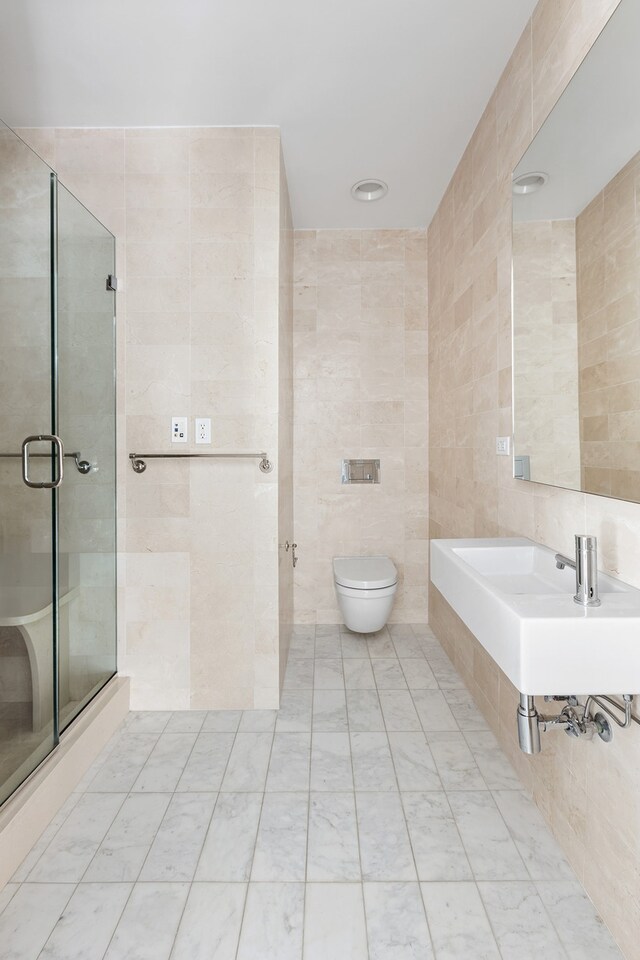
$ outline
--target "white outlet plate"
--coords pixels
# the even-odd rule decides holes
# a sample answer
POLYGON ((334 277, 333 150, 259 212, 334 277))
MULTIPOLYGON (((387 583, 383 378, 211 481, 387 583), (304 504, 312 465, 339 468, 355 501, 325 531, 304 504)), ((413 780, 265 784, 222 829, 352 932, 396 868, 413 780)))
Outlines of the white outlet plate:
POLYGON ((211 444, 211 418, 195 418, 195 440, 196 444, 211 444))
POLYGON ((188 417, 171 417, 171 437, 172 443, 186 443, 188 438, 188 417))
POLYGON ((511 452, 511 437, 507 436, 508 437, 496 437, 496 454, 503 456, 509 456, 511 452))

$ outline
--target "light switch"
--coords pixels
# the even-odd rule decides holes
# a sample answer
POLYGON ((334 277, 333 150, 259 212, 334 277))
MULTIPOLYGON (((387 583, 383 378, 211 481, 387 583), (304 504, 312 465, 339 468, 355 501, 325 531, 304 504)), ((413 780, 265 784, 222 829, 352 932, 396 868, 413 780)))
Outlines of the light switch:
POLYGON ((187 417, 172 417, 171 422, 171 437, 172 443, 187 443, 187 433, 188 429, 187 425, 188 419, 187 417))

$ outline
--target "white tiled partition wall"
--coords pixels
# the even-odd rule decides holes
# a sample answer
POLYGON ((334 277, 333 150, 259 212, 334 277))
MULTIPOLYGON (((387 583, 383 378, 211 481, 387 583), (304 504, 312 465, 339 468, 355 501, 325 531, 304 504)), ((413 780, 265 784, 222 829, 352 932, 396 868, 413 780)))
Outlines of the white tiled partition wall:
POLYGON ((370 637, 356 636, 331 625, 295 629, 280 710, 132 714, 0 896, 0 940, 5 960, 126 960, 481 960, 552 957, 556 960, 623 960, 437 640, 427 626, 399 624, 370 637))

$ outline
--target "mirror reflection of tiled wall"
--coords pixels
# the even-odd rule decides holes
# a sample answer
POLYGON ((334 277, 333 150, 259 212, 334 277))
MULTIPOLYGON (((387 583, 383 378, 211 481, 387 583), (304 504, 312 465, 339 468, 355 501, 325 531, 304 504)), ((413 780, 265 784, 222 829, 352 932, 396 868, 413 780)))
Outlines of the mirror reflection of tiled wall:
POLYGON ((579 345, 582 488, 591 492, 635 500, 640 499, 640 202, 640 156, 639 152, 590 203, 576 219, 577 284, 579 345))

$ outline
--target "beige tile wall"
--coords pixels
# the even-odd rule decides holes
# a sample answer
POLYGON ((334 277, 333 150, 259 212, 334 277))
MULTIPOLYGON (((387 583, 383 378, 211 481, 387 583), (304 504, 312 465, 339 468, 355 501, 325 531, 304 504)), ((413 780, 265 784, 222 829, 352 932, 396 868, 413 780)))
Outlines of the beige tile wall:
POLYGON ((340 615, 334 595, 332 557, 339 555, 389 555, 401 574, 392 620, 415 622, 426 620, 428 575, 427 340, 426 231, 321 230, 295 232, 294 341, 295 444, 294 449, 295 532, 301 558, 295 572, 295 618, 297 622, 340 622, 340 615), (380 458, 382 479, 379 486, 342 486, 340 461, 344 458, 380 458))
POLYGON ((278 542, 279 612, 280 630, 279 634, 280 678, 283 683, 294 620, 294 595, 292 553, 284 549, 284 543, 294 541, 293 442, 294 417, 293 400, 293 297, 294 235, 283 155, 280 157, 280 211, 279 282, 279 320, 278 387, 279 391, 278 422, 278 448, 279 472, 278 495, 278 542))
POLYGON ((582 445, 583 489, 603 494, 640 500, 640 449, 637 441, 640 433, 640 157, 639 152, 592 201, 576 220, 578 275, 578 295, 581 435, 582 445))
POLYGON ((130 471, 128 451, 171 451, 169 423, 172 415, 199 416, 212 417, 213 450, 265 450, 278 459, 279 250, 280 246, 280 139, 275 128, 161 128, 116 130, 30 130, 23 133, 71 189, 118 237, 118 272, 123 288, 118 296, 120 606, 120 671, 130 675, 132 708, 276 707, 279 695, 278 524, 278 472, 262 475, 254 462, 152 462, 140 477, 130 471))
MULTIPOLYGON (((430 512, 432 537, 526 535, 564 552, 571 551, 573 533, 584 530, 599 537, 603 568, 640 587, 640 506, 512 480, 509 459, 494 457, 495 436, 511 432, 511 172, 616 5, 618 0, 540 1, 489 103, 429 229, 430 512)), ((560 840, 587 889, 630 960, 636 956, 640 936, 639 877, 640 807, 640 739, 638 728, 618 732, 613 744, 573 743, 565 736, 546 736, 542 756, 530 759, 519 753, 515 736, 515 693, 452 612, 432 590, 430 622, 453 657, 560 840)))
POLYGON ((532 480, 580 489, 580 439, 578 401, 578 347, 575 224, 573 220, 515 222, 513 228, 514 366, 515 372, 514 449, 517 454, 530 456, 530 475, 532 480))

